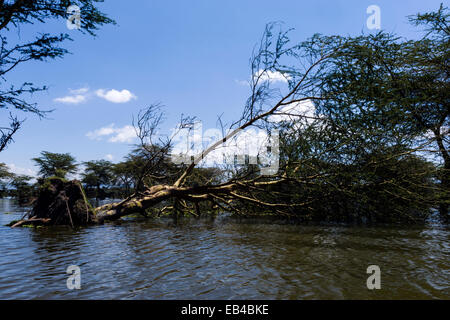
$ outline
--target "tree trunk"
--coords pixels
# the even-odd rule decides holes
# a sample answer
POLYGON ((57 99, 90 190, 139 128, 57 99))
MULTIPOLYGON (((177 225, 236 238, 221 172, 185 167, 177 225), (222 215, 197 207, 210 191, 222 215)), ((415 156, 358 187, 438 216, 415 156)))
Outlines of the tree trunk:
POLYGON ((101 223, 106 220, 116 220, 124 216, 135 213, 139 213, 160 203, 165 200, 172 199, 179 200, 179 199, 200 201, 209 199, 211 194, 228 193, 238 188, 238 184, 233 183, 216 186, 179 187, 168 185, 160 185, 154 186, 139 194, 134 195, 118 203, 107 204, 96 208, 96 218, 97 222, 101 223))
POLYGON ((441 185, 442 191, 441 191, 443 195, 439 207, 439 211, 441 218, 441 219, 444 223, 448 223, 450 219, 449 214, 449 206, 450 198, 449 194, 450 188, 450 180, 449 176, 450 168, 450 162, 446 162, 441 177, 441 185))
POLYGON ((441 191, 442 195, 441 200, 439 206, 439 211, 441 218, 444 223, 449 223, 449 206, 450 198, 449 194, 450 188, 450 176, 449 178, 450 170, 450 156, 444 145, 444 144, 441 132, 441 127, 439 126, 434 132, 439 149, 440 152, 444 160, 444 168, 441 175, 441 186, 442 190, 441 191))

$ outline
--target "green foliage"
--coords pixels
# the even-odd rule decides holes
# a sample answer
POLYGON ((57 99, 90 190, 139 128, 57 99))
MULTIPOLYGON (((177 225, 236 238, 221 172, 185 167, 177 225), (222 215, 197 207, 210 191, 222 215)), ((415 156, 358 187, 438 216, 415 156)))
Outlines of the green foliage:
POLYGON ((14 176, 14 174, 13 173, 9 171, 9 169, 5 163, 0 163, 0 197, 2 197, 6 195, 7 194, 7 190, 6 189, 11 180, 14 176))
POLYGON ((68 153, 53 153, 46 151, 42 151, 40 157, 34 158, 32 159, 36 164, 39 168, 39 173, 43 178, 47 178, 53 176, 65 178, 67 174, 75 173, 78 166, 75 162, 75 158, 68 153))
POLYGON ((101 187, 105 187, 111 185, 114 177, 113 174, 113 165, 110 161, 102 160, 98 160, 94 161, 89 161, 83 163, 85 167, 84 173, 82 173, 82 181, 85 185, 87 190, 91 189, 94 187, 96 188, 95 193, 95 198, 103 198, 105 195, 101 187))
POLYGON ((30 182, 33 178, 29 176, 23 175, 18 175, 13 178, 11 184, 14 189, 13 195, 15 196, 21 206, 29 203, 34 194, 34 187, 30 182))
POLYGON ((5 163, 0 163, 0 181, 5 179, 9 179, 13 177, 14 175, 13 173, 9 171, 9 169, 5 163))
POLYGON ((124 161, 113 165, 112 169, 113 175, 113 182, 120 190, 120 197, 126 197, 132 193, 133 183, 135 175, 135 165, 130 161, 124 161))
MULTIPOLYGON (((415 41, 402 39, 392 34, 382 32, 354 37, 328 36, 315 35, 299 45, 283 48, 288 42, 282 32, 281 41, 268 43, 281 43, 281 48, 274 48, 268 54, 265 48, 262 56, 268 58, 268 69, 275 71, 286 71, 290 76, 289 84, 291 89, 305 74, 295 63, 295 59, 303 58, 314 62, 326 53, 326 58, 307 79, 302 91, 295 92, 296 98, 313 97, 316 119, 298 116, 272 126, 281 130, 280 153, 280 176, 264 179, 268 181, 276 181, 284 177, 287 181, 272 186, 264 191, 252 190, 250 194, 269 203, 279 203, 292 206, 288 209, 266 210, 314 220, 371 221, 418 221, 427 217, 432 208, 440 207, 443 217, 448 216, 448 204, 450 199, 448 135, 450 109, 449 64, 449 32, 448 9, 441 6, 437 12, 409 17, 417 25, 424 25, 427 32, 423 39, 415 41), (284 53, 293 58, 293 65, 284 65, 280 62, 284 53), (430 162, 436 155, 442 164, 430 162)), ((262 209, 241 202, 243 211, 262 209)), ((258 97, 265 96, 258 92, 258 97)))
MULTIPOLYGON (((73 39, 66 33, 54 34, 45 33, 41 34, 36 34, 35 38, 23 44, 19 31, 17 39, 11 39, 23 25, 45 23, 51 20, 60 20, 64 22, 69 16, 66 9, 71 5, 78 5, 81 10, 81 24, 79 32, 95 35, 95 31, 102 25, 116 23, 97 8, 97 4, 101 0, 78 0, 74 1, 62 0, 57 1, 49 0, 40 1, 28 0, 2 1, 0 3, 0 43, 0 82, 6 83, 0 87, 0 110, 18 110, 31 113, 44 118, 48 112, 40 109, 36 104, 29 101, 27 97, 34 93, 47 90, 47 86, 37 86, 27 81, 17 86, 8 81, 7 74, 18 66, 30 61, 46 61, 63 57, 68 51, 61 45, 65 42, 73 39)), ((23 123, 10 113, 10 127, 0 129, 0 153, 11 142, 13 136, 23 123)))
MULTIPOLYGON (((441 6, 437 12, 422 14, 409 18, 416 25, 425 26, 426 32, 424 38, 416 41, 403 39, 391 34, 380 32, 376 34, 353 37, 327 36, 315 35, 295 48, 295 55, 316 59, 326 52, 331 53, 309 80, 303 95, 314 97, 317 119, 307 122, 303 120, 282 122, 281 162, 286 171, 297 183, 291 186, 299 197, 285 196, 287 203, 308 201, 308 211, 301 214, 322 218, 366 218, 379 221, 404 218, 408 220, 421 219, 440 203, 441 214, 447 218, 450 188, 449 177, 450 164, 448 135, 450 108, 449 64, 450 58, 448 9, 441 6), (430 163, 433 158, 439 162, 430 163)), ((296 74, 296 67, 290 67, 291 73, 296 74)))

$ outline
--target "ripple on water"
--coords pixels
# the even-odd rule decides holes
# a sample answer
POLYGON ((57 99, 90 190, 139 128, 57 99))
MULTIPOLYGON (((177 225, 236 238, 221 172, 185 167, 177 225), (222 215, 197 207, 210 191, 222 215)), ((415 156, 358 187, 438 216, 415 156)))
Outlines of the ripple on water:
POLYGON ((0 212, 0 299, 7 299, 112 299, 345 299, 385 299, 450 298, 449 286, 450 274, 449 255, 450 251, 449 232, 438 225, 422 228, 318 226, 303 226, 254 223, 195 221, 175 226, 165 221, 125 222, 121 225, 109 224, 76 230, 64 227, 45 229, 13 229, 2 226, 23 214, 23 209, 16 208, 11 200, 0 200, 0 207, 17 213, 5 215, 0 212), (366 289, 366 268, 372 264, 378 264, 382 271, 382 290, 377 293, 366 289), (66 267, 74 264, 80 266, 82 274, 82 289, 71 291, 66 288, 66 267))

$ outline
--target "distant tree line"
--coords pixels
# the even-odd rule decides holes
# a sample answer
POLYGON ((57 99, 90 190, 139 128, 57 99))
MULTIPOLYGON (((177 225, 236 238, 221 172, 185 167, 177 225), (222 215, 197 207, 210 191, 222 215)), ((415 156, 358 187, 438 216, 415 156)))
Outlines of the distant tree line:
MULTIPOLYGON (((143 191, 145 186, 152 185, 158 182, 172 183, 176 175, 182 168, 170 162, 167 153, 163 154, 164 159, 159 166, 152 167, 152 173, 142 178, 142 170, 146 160, 145 156, 140 148, 135 148, 121 162, 115 163, 105 160, 94 160, 77 163, 76 159, 69 153, 54 153, 42 150, 40 156, 32 159, 39 169, 37 177, 13 173, 6 164, 0 162, 0 197, 12 196, 18 199, 20 204, 24 205, 29 204, 32 199, 37 196, 39 187, 49 178, 56 177, 63 179, 79 174, 79 178, 88 197, 97 199, 114 198, 125 198, 138 191, 143 191)), ((198 184, 210 181, 220 181, 221 170, 216 168, 199 168, 190 180, 198 184)))

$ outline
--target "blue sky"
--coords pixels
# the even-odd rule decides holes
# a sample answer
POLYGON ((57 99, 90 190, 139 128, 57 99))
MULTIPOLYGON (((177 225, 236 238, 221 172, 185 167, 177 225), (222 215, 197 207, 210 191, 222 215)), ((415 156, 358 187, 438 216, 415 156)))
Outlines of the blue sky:
MULTIPOLYGON (((217 115, 224 113, 227 119, 238 118, 248 94, 248 88, 239 82, 250 78, 249 59, 253 48, 261 36, 267 22, 284 21, 286 28, 295 28, 291 35, 293 40, 301 41, 315 33, 347 35, 375 32, 366 28, 367 7, 374 4, 381 8, 381 28, 409 38, 418 38, 419 32, 408 24, 406 15, 435 10, 442 1, 427 0, 391 1, 336 0, 318 1, 288 0, 270 1, 217 1, 213 0, 169 1, 117 1, 107 0, 99 7, 117 21, 117 25, 103 27, 94 38, 66 28, 65 20, 45 24, 28 26, 19 31, 22 40, 38 32, 68 32, 75 40, 65 45, 72 54, 55 61, 23 64, 8 75, 8 82, 18 84, 27 81, 49 86, 48 92, 35 94, 32 99, 43 109, 54 109, 47 119, 40 120, 31 114, 18 114, 20 118, 28 118, 15 137, 15 142, 0 154, 0 162, 5 162, 16 172, 30 174, 37 170, 30 159, 39 155, 42 150, 54 152, 70 152, 79 161, 106 159, 118 162, 130 151, 133 141, 129 135, 132 115, 151 103, 160 102, 165 105, 166 120, 162 128, 168 130, 175 126, 182 113, 197 116, 205 127, 215 127, 217 115)), ((7 112, 0 114, 5 120, 7 112)))

